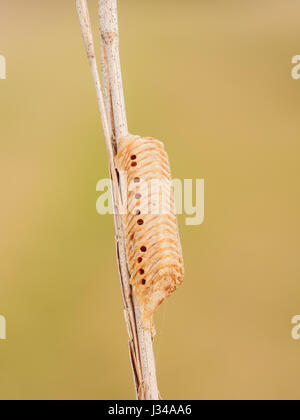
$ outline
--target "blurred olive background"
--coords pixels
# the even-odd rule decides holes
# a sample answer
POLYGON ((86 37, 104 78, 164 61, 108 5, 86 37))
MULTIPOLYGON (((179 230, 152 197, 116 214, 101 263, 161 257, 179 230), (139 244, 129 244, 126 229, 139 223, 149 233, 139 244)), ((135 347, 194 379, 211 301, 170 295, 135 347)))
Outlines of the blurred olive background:
MULTIPOLYGON (((298 1, 236 0, 120 0, 119 4, 121 41, 121 54, 129 124, 132 132, 162 139, 168 148, 174 178, 205 178, 205 223, 199 227, 185 226, 184 217, 179 216, 186 268, 185 284, 159 311, 156 319, 157 333, 155 344, 160 392, 165 399, 299 399, 300 343, 291 339, 291 317, 300 313, 299 201, 299 122, 300 82, 291 79, 292 56, 300 54, 299 33, 300 7, 298 1)), ((125 399, 134 397, 115 256, 113 221, 111 216, 99 216, 96 212, 96 181, 108 176, 106 153, 91 76, 82 41, 74 1, 1 0, 0 35, 0 53, 7 59, 7 80, 0 80, 1 141, 0 146, 0 173, 1 195, 0 224, 0 313, 6 317, 8 341, 0 341, 0 399, 125 399)), ((89 0, 97 36, 96 1, 89 0)))

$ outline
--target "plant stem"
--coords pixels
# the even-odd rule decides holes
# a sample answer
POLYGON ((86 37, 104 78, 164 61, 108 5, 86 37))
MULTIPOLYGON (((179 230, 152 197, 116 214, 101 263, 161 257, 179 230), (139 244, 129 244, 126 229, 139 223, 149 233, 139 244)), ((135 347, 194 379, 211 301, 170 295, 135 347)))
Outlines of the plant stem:
POLYGON ((124 312, 129 338, 129 348, 137 398, 141 400, 155 400, 160 398, 157 386, 155 364, 152 342, 151 332, 143 327, 140 308, 132 292, 128 267, 122 221, 120 213, 121 203, 120 185, 114 163, 116 148, 121 138, 128 135, 128 131, 122 82, 121 69, 119 55, 119 38, 116 0, 99 0, 99 13, 101 28, 101 63, 102 77, 104 88, 102 93, 95 52, 88 9, 86 0, 76 0, 77 9, 86 49, 96 89, 99 108, 108 152, 110 173, 112 181, 113 200, 115 213, 114 219, 115 223, 117 256, 121 288, 124 305, 124 312))
POLYGON ((87 5, 86 0, 76 0, 76 4, 79 20, 86 49, 87 54, 89 61, 94 82, 96 91, 99 109, 106 143, 107 148, 109 155, 110 160, 113 160, 113 156, 111 142, 111 125, 108 121, 101 86, 95 54, 95 50, 91 26, 89 13, 87 5))
POLYGON ((121 138, 128 135, 128 129, 124 97, 120 60, 119 51, 119 34, 118 23, 117 4, 116 0, 99 0, 99 15, 101 35, 102 44, 105 51, 108 68, 108 74, 110 85, 116 135, 117 145, 121 138))
MULTIPOLYGON (((108 80, 111 93, 111 115, 112 113, 117 144, 119 144, 120 139, 128 135, 128 130, 126 113, 121 70, 119 48, 119 32, 118 23, 117 4, 116 0, 99 0, 99 14, 101 37, 101 51, 106 55, 100 61, 106 60, 106 65, 102 65, 102 71, 104 70, 103 80, 108 80)), ((130 298, 132 308, 134 317, 129 316, 130 329, 135 334, 128 334, 133 338, 129 344, 131 351, 131 358, 134 362, 133 365, 134 377, 139 379, 135 380, 137 397, 140 399, 147 399, 154 400, 159 399, 159 394, 157 386, 156 372, 151 331, 144 328, 141 317, 141 312, 137 301, 132 294, 132 289, 130 285, 127 266, 128 267, 125 249, 125 239, 123 235, 119 242, 119 246, 126 262, 126 272, 120 271, 121 282, 125 283, 125 288, 130 294, 130 296, 125 294, 125 299, 130 298)), ((129 305, 125 301, 125 308, 129 305)))

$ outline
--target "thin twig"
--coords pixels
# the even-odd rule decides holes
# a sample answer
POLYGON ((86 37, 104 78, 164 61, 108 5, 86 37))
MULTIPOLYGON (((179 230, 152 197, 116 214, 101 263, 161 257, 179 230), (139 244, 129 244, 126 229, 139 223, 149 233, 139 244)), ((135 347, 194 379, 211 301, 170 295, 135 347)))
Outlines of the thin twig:
POLYGON ((99 14, 101 37, 105 51, 108 68, 108 73, 111 91, 114 121, 116 132, 117 143, 128 134, 128 129, 125 106, 121 70, 119 51, 119 34, 118 23, 117 4, 116 0, 99 0, 99 14))
POLYGON ((115 139, 119 143, 121 137, 128 135, 119 54, 119 46, 117 9, 115 0, 99 0, 100 19, 102 32, 101 61, 102 78, 104 87, 104 96, 102 92, 95 54, 95 50, 86 0, 76 0, 77 8, 81 27, 96 89, 99 107, 108 153, 114 203, 116 236, 117 257, 124 308, 125 318, 129 336, 129 342, 130 358, 133 370, 137 399, 159 399, 156 377, 154 356, 153 352, 151 332, 144 328, 141 319, 141 314, 138 303, 132 295, 132 289, 130 285, 130 275, 128 271, 125 243, 120 212, 121 200, 120 187, 114 163, 114 155, 116 151, 115 139))
POLYGON ((89 61, 96 90, 99 109, 104 133, 107 149, 109 154, 110 160, 113 160, 113 156, 111 144, 111 125, 108 121, 101 86, 95 54, 95 50, 92 33, 89 13, 87 5, 86 0, 76 0, 77 11, 87 54, 89 61))
MULTIPOLYGON (((111 95, 112 113, 114 117, 114 126, 116 135, 117 145, 120 139, 128 134, 128 130, 123 89, 119 50, 119 36, 117 6, 117 0, 99 0, 99 15, 101 35, 101 41, 107 62, 105 69, 108 73, 108 77, 111 91, 111 95)), ((159 398, 157 384, 155 362, 152 343, 151 331, 145 329, 142 322, 141 312, 137 301, 133 295, 134 320, 130 327, 136 332, 138 341, 135 345, 136 346, 134 355, 137 360, 139 359, 138 367, 140 371, 138 376, 142 378, 142 383, 140 383, 137 390, 138 398, 143 399, 150 399, 154 400, 159 398)), ((123 237, 121 246, 125 253, 125 242, 123 237)), ((127 279, 122 280, 127 283, 127 279)))
POLYGON ((109 122, 113 140, 114 151, 117 152, 116 139, 116 135, 114 131, 114 124, 113 111, 111 93, 109 78, 108 71, 108 66, 104 47, 103 42, 100 42, 101 53, 100 54, 101 67, 102 79, 102 87, 105 106, 106 110, 106 114, 109 122))

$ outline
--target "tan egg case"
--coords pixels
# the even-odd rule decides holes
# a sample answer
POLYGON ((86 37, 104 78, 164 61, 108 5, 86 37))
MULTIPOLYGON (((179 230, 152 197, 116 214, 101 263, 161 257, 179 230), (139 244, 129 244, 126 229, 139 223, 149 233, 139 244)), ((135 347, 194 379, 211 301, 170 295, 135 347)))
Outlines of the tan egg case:
POLYGON ((171 175, 168 157, 162 142, 152 138, 144 138, 136 136, 129 136, 121 139, 116 158, 116 166, 120 174, 122 181, 123 216, 122 216, 124 232, 126 241, 126 249, 133 290, 141 308, 143 323, 146 328, 151 328, 153 315, 156 310, 177 287, 183 282, 184 272, 182 250, 179 235, 174 202, 174 193, 171 184, 171 175))

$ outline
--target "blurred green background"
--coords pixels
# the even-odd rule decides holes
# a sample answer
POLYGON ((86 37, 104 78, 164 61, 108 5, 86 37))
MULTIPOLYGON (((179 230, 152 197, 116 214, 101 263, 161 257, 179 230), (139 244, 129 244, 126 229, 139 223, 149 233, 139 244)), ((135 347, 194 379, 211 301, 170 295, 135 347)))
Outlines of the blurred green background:
MULTIPOLYGON (((169 152, 174 178, 205 178, 205 223, 199 227, 185 226, 183 216, 179 217, 186 267, 185 285, 159 310, 156 320, 157 334, 155 345, 160 392, 165 399, 299 399, 300 343, 291 339, 291 317, 300 313, 299 201, 299 120, 300 82, 291 79, 292 56, 300 54, 299 33, 300 6, 298 1, 236 0, 120 0, 119 4, 121 41, 121 54, 129 124, 132 132, 163 139, 169 152)), ((74 1, 1 0, 0 29, 0 53, 7 59, 7 81, 0 80, 1 139, 0 144, 0 174, 1 196, 0 225, 0 313, 6 317, 8 341, 0 341, 0 399, 126 399, 135 397, 133 387, 115 258, 112 216, 99 216, 96 212, 96 182, 108 175, 105 146, 98 114, 94 89, 77 19, 74 1)), ((90 0, 91 13, 97 29, 96 1, 90 0)))

